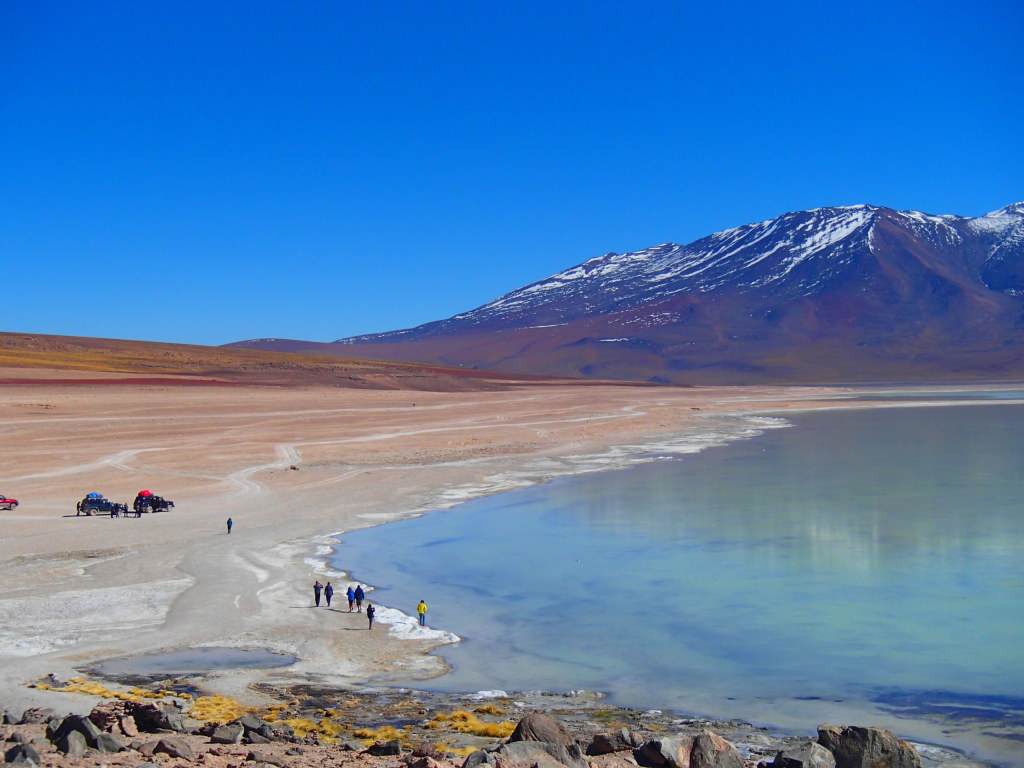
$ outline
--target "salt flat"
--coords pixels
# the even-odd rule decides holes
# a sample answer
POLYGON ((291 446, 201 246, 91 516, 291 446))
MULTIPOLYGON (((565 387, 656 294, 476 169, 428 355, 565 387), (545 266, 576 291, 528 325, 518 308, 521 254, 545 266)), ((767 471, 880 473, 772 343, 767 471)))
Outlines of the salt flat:
MULTIPOLYGON (((247 686, 254 681, 349 684, 442 674, 443 662, 425 652, 450 638, 442 631, 415 629, 396 613, 379 616, 393 622, 365 632, 365 617, 337 609, 346 582, 321 564, 335 533, 441 508, 471 497, 546 478, 541 459, 606 454, 612 446, 639 447, 707 427, 703 414, 807 406, 829 390, 806 388, 667 388, 556 382, 514 382, 493 391, 432 392, 386 391, 317 386, 178 386, 141 377, 129 383, 74 372, 5 369, 2 376, 20 383, 0 387, 0 492, 22 501, 16 511, 0 512, 0 689, 9 704, 57 706, 54 693, 26 688, 21 684, 52 672, 62 678, 106 658, 190 646, 262 648, 296 655, 298 663, 286 669, 226 672, 209 680, 209 688, 259 703, 260 695, 247 686), (75 503, 91 490, 128 504, 142 487, 176 501, 174 510, 137 519, 75 516, 75 503), (333 579, 338 592, 333 609, 312 607, 312 582, 333 579), (226 534, 226 518, 234 519, 233 533, 226 534)), ((61 697, 60 710, 73 705, 61 697)))

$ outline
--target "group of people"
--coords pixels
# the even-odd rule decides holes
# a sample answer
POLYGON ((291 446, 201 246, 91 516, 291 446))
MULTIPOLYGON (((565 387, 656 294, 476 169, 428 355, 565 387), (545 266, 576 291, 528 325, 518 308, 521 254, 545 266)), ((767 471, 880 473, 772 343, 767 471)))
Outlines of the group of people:
MULTIPOLYGON (((350 585, 347 591, 349 613, 355 608, 358 612, 362 612, 365 593, 361 585, 356 584, 354 587, 350 585)), ((322 586, 318 580, 313 584, 315 604, 319 608, 321 601, 322 594, 329 608, 334 594, 334 589, 330 582, 322 586)), ((372 629, 376 608, 367 600, 366 605, 366 613, 368 621, 368 628, 372 629)))
MULTIPOLYGON (((361 614, 365 598, 365 591, 359 583, 354 586, 350 585, 347 590, 348 608, 350 613, 354 609, 361 614)), ((321 603, 321 595, 325 600, 326 606, 330 607, 334 593, 334 589, 330 582, 322 585, 317 579, 313 585, 315 605, 319 607, 321 603)), ((426 626, 425 620, 427 609, 426 603, 421 599, 417 607, 417 612, 420 626, 426 626)), ((366 613, 368 621, 368 628, 372 629, 376 609, 370 602, 366 600, 366 613)))

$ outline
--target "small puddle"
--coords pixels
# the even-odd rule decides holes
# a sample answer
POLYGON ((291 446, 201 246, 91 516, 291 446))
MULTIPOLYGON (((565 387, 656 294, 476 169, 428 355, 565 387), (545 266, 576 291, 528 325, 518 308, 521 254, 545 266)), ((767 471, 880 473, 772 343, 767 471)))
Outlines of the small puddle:
POLYGON ((182 677, 229 669, 257 669, 289 666, 297 661, 296 657, 264 650, 252 650, 216 647, 189 648, 110 660, 91 669, 94 674, 111 679, 135 679, 158 680, 174 677, 182 677))

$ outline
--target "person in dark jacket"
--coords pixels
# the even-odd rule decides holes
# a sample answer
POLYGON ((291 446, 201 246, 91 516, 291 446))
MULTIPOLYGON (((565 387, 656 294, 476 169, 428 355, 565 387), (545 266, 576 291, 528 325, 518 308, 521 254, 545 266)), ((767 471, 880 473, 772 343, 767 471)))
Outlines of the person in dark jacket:
POLYGON ((354 588, 350 585, 347 590, 348 607, 349 613, 353 610, 355 603, 355 593, 354 588))
POLYGON ((230 534, 233 526, 233 520, 229 517, 226 522, 227 532, 229 534, 230 534))
POLYGON ((375 614, 375 607, 369 602, 367 602, 366 611, 369 627, 368 625, 368 629, 372 630, 373 623, 375 614))
POLYGON ((316 607, 320 605, 321 596, 321 592, 323 587, 317 579, 313 587, 314 591, 315 603, 316 607))
POLYGON ((330 582, 327 582, 324 588, 324 594, 326 601, 327 607, 330 607, 332 598, 334 593, 334 590, 330 582))
POLYGON ((365 597, 365 593, 361 585, 357 585, 354 594, 357 612, 362 612, 362 603, 365 597))

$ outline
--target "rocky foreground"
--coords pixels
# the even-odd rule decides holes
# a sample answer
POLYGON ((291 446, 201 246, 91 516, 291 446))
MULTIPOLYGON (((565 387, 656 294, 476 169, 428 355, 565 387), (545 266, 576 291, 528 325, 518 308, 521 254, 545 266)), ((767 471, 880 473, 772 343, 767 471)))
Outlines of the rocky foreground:
POLYGON ((923 746, 921 750, 884 729, 821 725, 816 739, 781 736, 743 722, 684 719, 656 710, 641 711, 607 706, 598 695, 586 692, 558 695, 537 692, 489 697, 438 695, 408 690, 360 693, 307 689, 289 691, 290 702, 241 715, 238 703, 222 697, 191 698, 171 691, 99 701, 89 715, 58 715, 53 709, 33 709, 20 713, 0 709, 0 747, 6 764, 43 767, 176 768, 305 768, 313 766, 363 768, 861 768, 982 768, 950 750, 923 746))

